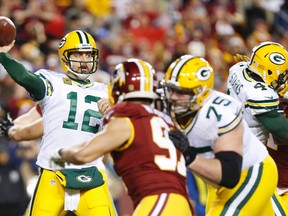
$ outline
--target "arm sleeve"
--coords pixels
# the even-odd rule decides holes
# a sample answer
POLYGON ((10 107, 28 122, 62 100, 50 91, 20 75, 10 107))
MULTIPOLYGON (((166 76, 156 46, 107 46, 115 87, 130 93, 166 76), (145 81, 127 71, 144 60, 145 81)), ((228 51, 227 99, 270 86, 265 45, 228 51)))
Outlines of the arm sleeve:
POLYGON ((36 75, 29 71, 19 62, 11 57, 9 54, 5 53, 0 53, 0 62, 14 81, 25 88, 36 101, 40 100, 44 98, 46 88, 44 83, 42 79, 36 75))
POLYGON ((277 138, 283 141, 288 142, 288 119, 285 118, 284 115, 281 114, 276 111, 278 110, 275 110, 261 114, 255 116, 270 133, 277 138))

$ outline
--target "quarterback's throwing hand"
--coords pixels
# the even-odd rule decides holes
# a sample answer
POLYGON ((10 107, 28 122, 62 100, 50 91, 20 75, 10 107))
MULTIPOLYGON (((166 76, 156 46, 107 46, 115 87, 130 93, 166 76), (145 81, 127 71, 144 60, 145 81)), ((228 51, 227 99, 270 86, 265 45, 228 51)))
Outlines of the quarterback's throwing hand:
POLYGON ((4 46, 0 46, 0 52, 7 53, 11 50, 15 43, 15 40, 14 40, 8 45, 4 46))
POLYGON ((189 166, 195 159, 197 155, 197 153, 194 149, 194 148, 189 146, 189 141, 186 135, 180 131, 178 130, 172 130, 170 131, 169 132, 169 137, 173 143, 175 147, 181 151, 185 159, 186 166, 189 166))

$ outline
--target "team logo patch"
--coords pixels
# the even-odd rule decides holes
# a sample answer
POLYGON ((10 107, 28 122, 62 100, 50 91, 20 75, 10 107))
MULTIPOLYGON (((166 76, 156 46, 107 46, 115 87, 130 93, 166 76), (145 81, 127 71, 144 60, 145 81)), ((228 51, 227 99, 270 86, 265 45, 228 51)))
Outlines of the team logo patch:
POLYGON ((273 53, 269 55, 269 58, 271 62, 275 64, 280 65, 284 64, 286 61, 285 57, 281 54, 279 53, 273 53))
POLYGON ((210 69, 206 67, 204 67, 200 68, 196 73, 196 76, 198 80, 203 81, 207 80, 209 79, 211 75, 211 71, 210 69))
POLYGON ((55 179, 51 179, 50 182, 51 187, 52 186, 56 185, 56 180, 55 179))
POLYGON ((66 38, 62 38, 62 39, 59 44, 58 48, 61 48, 66 42, 66 38))
POLYGON ((77 180, 83 183, 88 183, 92 181, 94 179, 90 176, 82 175, 78 175, 80 176, 77 176, 77 180))

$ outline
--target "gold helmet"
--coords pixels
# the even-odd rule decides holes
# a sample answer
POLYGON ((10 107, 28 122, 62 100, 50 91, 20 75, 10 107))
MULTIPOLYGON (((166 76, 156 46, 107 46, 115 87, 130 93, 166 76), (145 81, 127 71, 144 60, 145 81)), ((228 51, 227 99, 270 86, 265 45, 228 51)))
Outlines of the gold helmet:
POLYGON ((267 85, 273 87, 279 94, 286 87, 287 83, 288 75, 287 71, 288 67, 288 53, 286 49, 280 44, 273 42, 264 42, 256 46, 252 50, 252 54, 248 62, 248 68, 254 73, 261 77, 262 79, 267 85))
POLYGON ((178 114, 178 119, 194 113, 199 110, 202 106, 205 100, 210 94, 213 88, 214 84, 214 73, 213 69, 209 63, 205 59, 201 57, 197 57, 190 55, 184 55, 171 63, 167 71, 164 79, 165 91, 165 96, 167 101, 169 105, 168 109, 171 113, 173 119, 173 115, 177 118, 178 114), (190 99, 185 106, 177 106, 177 101, 170 99, 170 93, 174 91, 181 94, 189 94, 191 95, 190 99))
POLYGON ((96 43, 92 36, 86 32, 81 30, 77 30, 69 33, 64 36, 59 43, 58 52, 59 57, 63 71, 66 72, 70 71, 71 72, 81 79, 86 79, 91 74, 96 72, 98 64, 99 59, 98 50, 96 47, 96 43), (85 62, 86 64, 89 63, 91 64, 91 70, 87 73, 88 72, 83 73, 73 70, 73 63, 77 61, 73 60, 70 59, 70 54, 76 52, 91 52, 91 59, 89 62, 85 62))

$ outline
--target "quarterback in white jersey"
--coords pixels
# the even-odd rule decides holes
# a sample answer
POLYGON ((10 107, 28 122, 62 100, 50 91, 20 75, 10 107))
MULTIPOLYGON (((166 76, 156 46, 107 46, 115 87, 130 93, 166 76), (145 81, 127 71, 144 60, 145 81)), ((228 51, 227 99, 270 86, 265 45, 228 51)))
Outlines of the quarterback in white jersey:
POLYGON ((227 93, 239 101, 244 105, 244 117, 252 131, 262 143, 266 145, 270 154, 276 163, 278 170, 278 191, 288 205, 288 160, 287 156, 288 152, 288 121, 279 109, 279 105, 280 100, 285 100, 285 96, 288 88, 287 82, 288 78, 287 67, 288 69, 288 53, 282 45, 272 42, 264 42, 253 48, 252 53, 250 58, 244 58, 240 55, 236 55, 236 60, 241 61, 230 68, 227 85, 227 93))
POLYGON ((13 46, 14 42, 9 45, 4 47, 0 47, 0 62, 4 67, 13 80, 25 88, 31 96, 41 107, 44 129, 41 145, 37 160, 37 164, 41 169, 41 173, 29 207, 25 215, 57 216, 64 215, 69 211, 73 211, 77 215, 115 215, 114 207, 108 189, 108 185, 105 167, 101 158, 89 163, 82 165, 74 165, 66 164, 61 167, 57 166, 50 161, 52 154, 60 148, 67 147, 80 142, 86 141, 102 129, 102 115, 99 110, 97 103, 101 98, 108 98, 108 91, 107 86, 101 83, 92 82, 88 79, 89 75, 96 72, 99 58, 96 43, 91 35, 83 31, 77 30, 69 33, 63 37, 59 45, 58 52, 64 74, 41 69, 33 73, 26 69, 23 65, 13 58, 7 53, 13 46))
MULTIPOLYGON (((40 70, 35 73, 42 78, 46 86, 46 95, 42 100, 38 102, 41 107, 43 119, 44 129, 43 139, 37 161, 37 165, 46 169, 54 169, 51 165, 49 160, 53 153, 60 147, 59 143, 61 143, 61 147, 68 147, 74 144, 85 141, 90 138, 96 133, 102 129, 102 115, 99 111, 97 104, 98 99, 107 97, 108 93, 107 89, 107 85, 95 82, 81 83, 78 81, 70 79, 64 73, 57 73, 45 70, 40 70), (57 126, 58 130, 54 130, 57 126)), ((85 167, 93 165, 97 165, 98 168, 105 169, 101 158, 89 164, 82 165, 85 167)), ((70 167, 74 165, 65 164, 65 168, 70 167)))
POLYGON ((170 136, 177 148, 181 150, 184 156, 187 168, 200 177, 205 180, 208 186, 208 195, 206 207, 206 215, 268 215, 284 215, 288 212, 281 200, 275 193, 277 182, 277 169, 275 163, 268 153, 264 145, 252 133, 247 124, 242 118, 243 109, 242 104, 231 97, 225 94, 213 90, 214 74, 213 70, 209 63, 203 58, 188 55, 184 55, 173 62, 168 69, 165 78, 164 87, 169 111, 175 124, 178 125, 179 131, 174 131, 170 132, 170 136), (182 132, 186 134, 188 140, 184 139, 182 132), (279 206, 273 210, 274 204, 279 206))

